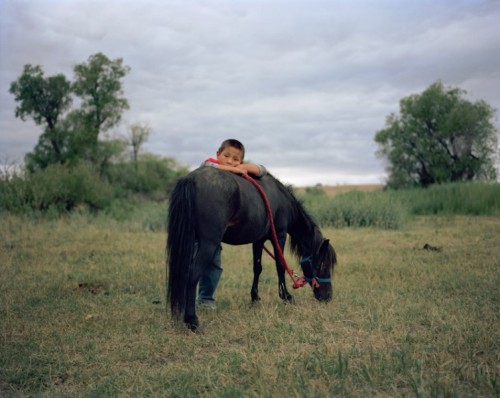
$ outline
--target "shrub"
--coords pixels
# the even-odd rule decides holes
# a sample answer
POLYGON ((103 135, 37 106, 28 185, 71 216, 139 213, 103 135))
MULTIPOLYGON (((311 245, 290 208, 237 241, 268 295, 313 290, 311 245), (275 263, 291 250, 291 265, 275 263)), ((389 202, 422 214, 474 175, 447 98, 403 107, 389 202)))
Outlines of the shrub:
POLYGON ((84 205, 94 209, 101 209, 107 206, 111 202, 113 195, 110 185, 104 180, 100 176, 97 170, 89 162, 80 162, 73 167, 57 164, 51 165, 43 170, 37 171, 29 176, 29 180, 31 197, 29 199, 32 208, 38 210, 46 210, 53 207, 60 211, 67 211, 71 210, 78 205, 84 205))
POLYGON ((27 185, 22 172, 20 169, 10 169, 8 170, 4 168, 0 173, 0 212, 10 211, 16 213, 21 213, 25 205, 23 200, 26 196, 27 185))
POLYGON ((18 214, 41 210, 59 213, 69 211, 78 206, 83 206, 93 210, 105 208, 111 202, 113 195, 110 185, 100 177, 98 172, 90 163, 80 162, 71 167, 59 164, 53 164, 42 170, 38 170, 24 177, 20 175, 7 179, 2 179, 0 185, 0 205, 2 210, 18 214))
POLYGON ((142 156, 138 162, 124 162, 111 165, 107 173, 107 178, 114 188, 118 197, 126 197, 132 194, 138 194, 154 200, 162 200, 166 199, 177 178, 187 173, 187 169, 179 165, 174 159, 155 156, 150 154, 147 154, 142 156))
POLYGON ((305 193, 306 195, 321 196, 326 196, 326 193, 320 184, 319 184, 312 187, 306 187, 305 189, 305 193))

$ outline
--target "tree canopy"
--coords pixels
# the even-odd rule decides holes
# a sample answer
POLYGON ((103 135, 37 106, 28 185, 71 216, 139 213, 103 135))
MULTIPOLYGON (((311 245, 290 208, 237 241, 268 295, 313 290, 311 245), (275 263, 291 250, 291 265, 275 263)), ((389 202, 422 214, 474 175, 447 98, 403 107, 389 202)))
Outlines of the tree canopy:
POLYGON ((464 98, 466 91, 459 88, 446 87, 439 81, 430 86, 423 93, 407 96, 400 101, 400 115, 390 114, 386 120, 386 127, 376 133, 375 140, 379 147, 376 155, 387 160, 389 177, 388 187, 399 188, 417 186, 426 186, 436 183, 454 182, 479 179, 491 180, 496 178, 495 159, 498 153, 497 133, 493 123, 495 110, 483 100, 472 102, 464 98))
POLYGON ((34 151, 26 155, 26 166, 29 171, 45 168, 52 163, 63 163, 86 159, 96 163, 105 163, 107 159, 102 157, 110 156, 110 145, 99 143, 99 134, 108 130, 118 124, 124 111, 129 107, 127 99, 123 97, 122 79, 131 69, 123 64, 122 59, 111 60, 102 53, 98 53, 89 57, 88 62, 76 65, 74 69, 75 82, 71 83, 63 74, 45 77, 41 66, 26 65, 21 76, 11 84, 10 91, 14 96, 17 103, 16 116, 24 120, 29 117, 44 128, 34 151), (81 99, 79 108, 70 110, 74 95, 81 99))
POLYGON ((15 101, 19 103, 16 109, 16 117, 20 118, 24 121, 29 116, 39 125, 45 125, 48 129, 53 129, 62 113, 68 109, 72 102, 71 93, 71 85, 64 75, 59 74, 45 78, 41 66, 33 66, 27 63, 24 67, 21 77, 16 81, 11 83, 10 91, 15 97, 15 101))
POLYGON ((17 117, 24 121, 28 118, 32 118, 37 125, 43 126, 44 132, 40 138, 39 147, 34 151, 42 155, 44 164, 63 161, 63 154, 67 141, 66 137, 58 130, 58 124, 63 115, 69 108, 72 102, 71 91, 71 84, 64 75, 60 74, 48 77, 45 77, 41 66, 33 66, 29 64, 24 67, 23 72, 19 79, 11 83, 10 92, 15 96, 15 100, 18 104, 15 113, 17 117))
POLYGON ((102 53, 98 53, 90 56, 87 63, 79 64, 74 67, 75 81, 73 85, 73 90, 76 95, 82 99, 80 112, 87 128, 90 139, 93 143, 97 143, 97 139, 100 132, 108 130, 114 126, 120 121, 123 111, 129 109, 129 105, 127 99, 122 97, 123 93, 121 79, 129 72, 130 68, 123 65, 123 60, 120 58, 112 61, 102 53))

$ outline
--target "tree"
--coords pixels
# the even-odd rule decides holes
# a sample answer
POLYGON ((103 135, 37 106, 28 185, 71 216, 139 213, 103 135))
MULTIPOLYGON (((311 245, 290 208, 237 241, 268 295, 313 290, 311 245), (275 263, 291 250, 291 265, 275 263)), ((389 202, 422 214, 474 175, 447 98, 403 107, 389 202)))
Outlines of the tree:
POLYGON ((108 130, 119 122, 123 111, 128 108, 128 101, 122 97, 123 92, 121 80, 131 68, 122 65, 122 59, 111 61, 104 55, 99 53, 89 57, 88 63, 74 66, 75 81, 72 85, 62 73, 45 79, 41 66, 26 65, 20 78, 11 84, 10 90, 19 104, 15 115, 23 120, 30 116, 37 125, 43 126, 44 130, 33 152, 27 154, 25 160, 28 171, 45 168, 52 163, 74 162, 79 159, 86 159, 104 166, 109 160, 111 155, 115 150, 107 143, 100 143, 98 139, 100 133, 108 130), (72 94, 76 94, 82 99, 80 108, 67 113, 72 102, 72 94))
POLYGON ((392 113, 386 118, 386 127, 376 133, 375 140, 379 146, 377 156, 388 159, 388 187, 399 188, 414 186, 427 186, 431 184, 479 179, 492 180, 496 179, 495 158, 498 154, 497 132, 493 124, 495 110, 484 101, 471 102, 463 98, 467 91, 457 88, 446 87, 438 81, 426 89, 423 93, 408 96, 400 101, 400 117, 392 113))
POLYGON ((23 72, 19 79, 11 83, 10 91, 15 97, 15 101, 20 104, 16 107, 15 115, 24 121, 27 117, 31 117, 36 124, 44 127, 44 133, 41 135, 39 143, 40 148, 35 150, 51 162, 62 162, 64 149, 68 141, 58 128, 58 123, 64 113, 70 106, 72 102, 71 93, 71 85, 64 75, 59 74, 45 78, 41 66, 33 66, 29 64, 24 67, 23 72))
POLYGON ((150 135, 152 131, 151 127, 146 124, 137 123, 129 126, 129 134, 128 139, 129 143, 132 148, 132 152, 133 160, 137 168, 137 164, 139 151, 144 142, 146 142, 150 135))
POLYGON ((127 99, 122 97, 123 93, 121 79, 129 72, 130 68, 123 65, 123 60, 120 58, 112 61, 102 53, 98 53, 90 56, 87 63, 79 64, 74 67, 75 81, 73 85, 73 90, 76 95, 82 99, 81 108, 78 112, 85 124, 86 140, 93 151, 97 146, 99 133, 108 130, 119 123, 123 111, 130 108, 127 99))

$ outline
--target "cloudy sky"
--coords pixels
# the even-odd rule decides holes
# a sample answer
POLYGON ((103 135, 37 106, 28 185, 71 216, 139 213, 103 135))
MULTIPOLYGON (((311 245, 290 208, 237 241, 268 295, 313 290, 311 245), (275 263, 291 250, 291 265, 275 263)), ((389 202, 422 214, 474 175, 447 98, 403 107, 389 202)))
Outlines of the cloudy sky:
POLYGON ((204 159, 213 156, 223 138, 238 138, 246 145, 248 160, 266 165, 282 181, 296 185, 381 183, 385 181, 384 162, 375 157, 374 133, 384 127, 386 115, 399 110, 399 100, 411 94, 419 93, 436 81, 466 89, 470 100, 483 99, 496 109, 500 109, 500 0, 237 0, 0 0, 0 163, 22 162, 22 158, 36 146, 41 129, 32 122, 15 119, 15 99, 8 91, 11 82, 19 77, 25 64, 41 65, 47 77, 61 72, 73 80, 73 66, 87 61, 90 55, 101 52, 112 59, 121 58, 132 69, 124 80, 124 92, 132 108, 124 114, 122 124, 113 130, 113 134, 125 134, 130 123, 148 123, 154 132, 143 149, 157 154, 176 158, 181 163, 194 169, 204 159))

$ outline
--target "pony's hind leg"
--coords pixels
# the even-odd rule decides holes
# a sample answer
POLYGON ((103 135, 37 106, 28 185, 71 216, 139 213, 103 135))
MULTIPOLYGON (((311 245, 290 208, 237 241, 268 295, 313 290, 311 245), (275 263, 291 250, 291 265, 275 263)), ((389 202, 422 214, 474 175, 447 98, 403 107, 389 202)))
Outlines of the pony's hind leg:
POLYGON ((186 294, 186 305, 184 315, 184 322, 191 331, 197 331, 199 326, 199 322, 198 318, 196 314, 196 289, 199 278, 199 272, 195 272, 192 274, 198 274, 198 275, 191 275, 187 289, 186 294))
POLYGON ((253 251, 253 271, 254 275, 253 282, 251 290, 251 298, 252 302, 260 301, 260 297, 258 291, 259 278, 262 271, 262 260, 263 242, 255 242, 252 247, 253 251))
POLYGON ((184 312, 184 317, 183 321, 190 330, 195 331, 199 328, 199 322, 198 318, 196 314, 196 293, 198 282, 200 278, 201 272, 201 268, 199 263, 200 253, 200 248, 199 242, 195 242, 195 250, 193 256, 193 263, 190 269, 189 278, 186 289, 186 304, 184 312))

